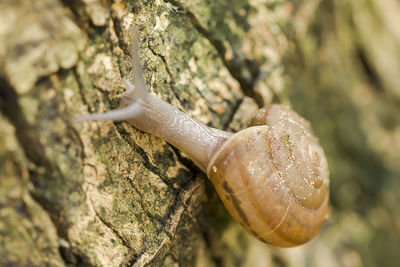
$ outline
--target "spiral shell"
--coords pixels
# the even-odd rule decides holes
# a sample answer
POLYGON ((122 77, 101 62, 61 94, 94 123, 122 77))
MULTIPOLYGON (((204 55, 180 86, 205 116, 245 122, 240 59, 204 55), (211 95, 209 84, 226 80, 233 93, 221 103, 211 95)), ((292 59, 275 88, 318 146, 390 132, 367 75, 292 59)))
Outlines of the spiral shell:
POLYGON ((291 247, 305 243, 317 234, 326 217, 328 211, 329 189, 328 169, 326 157, 316 138, 311 131, 309 123, 287 107, 280 105, 274 105, 261 110, 248 128, 239 132, 222 145, 212 158, 207 169, 207 174, 231 215, 250 233, 260 240, 269 244, 282 247, 291 247))

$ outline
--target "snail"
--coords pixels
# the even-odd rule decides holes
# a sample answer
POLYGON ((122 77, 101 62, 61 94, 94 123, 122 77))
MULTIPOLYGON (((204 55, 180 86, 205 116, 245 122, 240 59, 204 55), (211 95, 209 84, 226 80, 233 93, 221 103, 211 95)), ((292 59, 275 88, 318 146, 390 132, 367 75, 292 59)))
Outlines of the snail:
POLYGON ((134 85, 123 79, 127 90, 121 102, 121 108, 103 113, 77 117, 76 121, 100 120, 127 121, 137 128, 165 140, 185 153, 210 179, 225 206, 234 219, 242 225, 245 230, 260 240, 271 245, 281 247, 291 247, 303 244, 314 237, 327 217, 329 197, 329 185, 327 160, 317 138, 312 133, 309 122, 286 106, 275 104, 260 110, 249 127, 235 134, 209 127, 197 121, 169 104, 150 94, 146 87, 138 52, 138 33, 135 29, 132 52, 134 71, 134 85))

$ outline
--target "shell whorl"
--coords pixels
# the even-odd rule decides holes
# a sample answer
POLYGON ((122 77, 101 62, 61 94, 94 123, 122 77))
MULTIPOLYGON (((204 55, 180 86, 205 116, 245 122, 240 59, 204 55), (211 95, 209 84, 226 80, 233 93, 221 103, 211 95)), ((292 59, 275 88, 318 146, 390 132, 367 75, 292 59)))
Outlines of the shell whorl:
POLYGON ((248 232, 265 242, 276 246, 289 247, 303 244, 316 235, 325 219, 328 210, 329 186, 327 161, 317 139, 312 133, 308 122, 286 106, 278 105, 273 105, 260 111, 248 128, 236 134, 224 144, 209 163, 207 173, 228 210, 235 219, 239 221, 248 232))

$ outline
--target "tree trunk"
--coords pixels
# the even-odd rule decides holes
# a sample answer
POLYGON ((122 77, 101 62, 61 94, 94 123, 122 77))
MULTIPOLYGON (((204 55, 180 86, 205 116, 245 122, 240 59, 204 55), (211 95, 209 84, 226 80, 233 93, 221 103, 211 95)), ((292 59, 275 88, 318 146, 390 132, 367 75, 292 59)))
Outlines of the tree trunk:
POLYGON ((140 53, 146 81, 149 91, 200 121, 215 128, 234 132, 244 128, 257 109, 272 102, 292 104, 300 110, 306 110, 299 100, 312 100, 312 93, 303 95, 296 101, 296 90, 289 89, 297 86, 290 77, 302 77, 303 69, 288 68, 301 57, 292 52, 298 52, 305 58, 316 50, 308 51, 300 39, 307 35, 309 24, 314 20, 320 0, 294 1, 277 0, 223 1, 190 1, 168 0, 161 1, 41 0, 1 0, 0 8, 0 265, 5 266, 246 266, 281 266, 305 264, 324 240, 323 236, 296 250, 280 250, 261 243, 246 233, 227 213, 207 178, 186 156, 164 141, 140 131, 125 122, 105 122, 75 123, 71 120, 76 115, 106 111, 117 107, 125 89, 120 78, 133 79, 130 51, 132 29, 136 24, 140 32, 140 53))

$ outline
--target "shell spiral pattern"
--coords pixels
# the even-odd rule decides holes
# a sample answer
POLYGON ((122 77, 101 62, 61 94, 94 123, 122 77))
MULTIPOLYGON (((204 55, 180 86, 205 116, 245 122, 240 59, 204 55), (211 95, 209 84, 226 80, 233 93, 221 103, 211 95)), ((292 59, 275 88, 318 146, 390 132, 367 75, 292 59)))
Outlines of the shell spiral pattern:
POLYGON ((207 168, 207 173, 226 207, 232 216, 250 233, 262 241, 279 247, 291 247, 305 243, 317 234, 327 215, 329 198, 329 185, 327 160, 317 138, 313 134, 308 122, 286 106, 280 105, 274 105, 259 111, 249 128, 241 131, 228 140, 214 155, 207 168))

